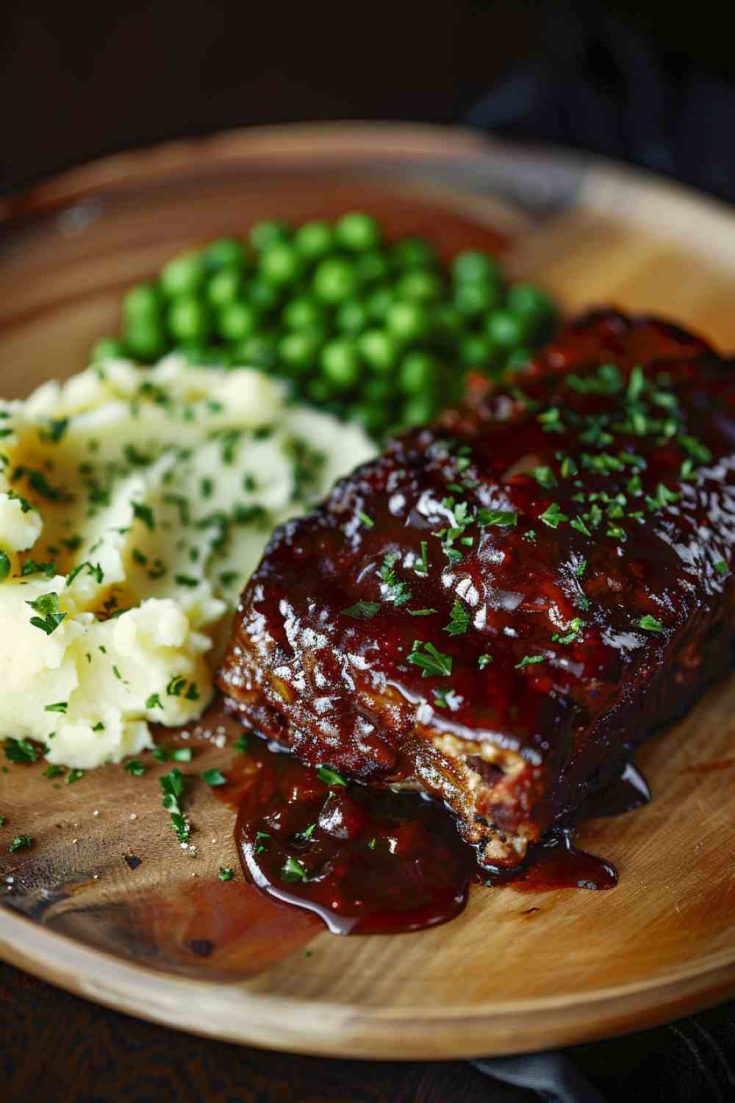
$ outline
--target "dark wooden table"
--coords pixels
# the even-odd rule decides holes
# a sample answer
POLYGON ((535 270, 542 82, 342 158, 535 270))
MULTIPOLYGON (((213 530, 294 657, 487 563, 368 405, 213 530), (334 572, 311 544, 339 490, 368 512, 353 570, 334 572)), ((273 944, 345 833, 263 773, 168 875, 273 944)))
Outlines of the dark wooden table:
POLYGON ((470 1066, 459 1062, 425 1063, 375 1063, 320 1059, 269 1052, 211 1041, 160 1027, 108 1010, 51 987, 8 966, 0 965, 0 1098, 3 1103, 215 1103, 451 1103, 486 1103, 489 1099, 513 1103, 527 1096, 501 1086, 491 1094, 489 1081, 470 1066))

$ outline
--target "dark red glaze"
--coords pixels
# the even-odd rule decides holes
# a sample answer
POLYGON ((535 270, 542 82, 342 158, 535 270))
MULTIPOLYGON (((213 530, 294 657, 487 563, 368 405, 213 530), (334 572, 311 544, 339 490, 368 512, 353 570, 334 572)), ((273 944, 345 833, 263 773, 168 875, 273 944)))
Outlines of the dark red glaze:
POLYGON ((604 311, 571 326, 535 361, 516 387, 473 396, 474 405, 394 441, 385 454, 338 484, 322 508, 277 530, 243 597, 219 683, 246 721, 311 764, 323 762, 367 782, 409 780, 451 805, 465 840, 481 845, 487 865, 515 867, 538 840, 616 772, 633 744, 689 707, 707 682, 730 668, 733 632, 731 565, 735 526, 735 375, 702 341, 664 323, 604 311), (448 667, 426 676, 410 658, 416 639, 438 650, 448 667), (380 573, 388 555, 395 556, 395 579, 410 595, 401 603, 380 573), (498 510, 515 517, 515 524, 480 523, 477 510, 498 510), (456 562, 448 557, 440 530, 456 530, 456 562), (448 633, 456 604, 467 619, 466 632, 448 633), (554 485, 545 485, 530 472, 549 467, 554 485), (458 505, 476 519, 458 525, 458 505), (347 614, 361 601, 368 616, 347 614), (427 546, 426 570, 422 571, 422 540, 427 546), (587 515, 586 532, 572 526, 587 515), (619 374, 599 369, 612 361, 619 374))
POLYGON ((449 920, 463 909, 476 864, 474 852, 464 844, 449 813, 439 805, 414 793, 400 793, 348 783, 327 783, 288 753, 271 751, 261 739, 250 740, 245 786, 240 783, 241 799, 235 835, 246 877, 268 894, 316 912, 333 933, 386 933, 419 929, 449 920))
POLYGON ((476 851, 461 840, 454 819, 445 807, 416 793, 402 792, 320 778, 315 770, 253 736, 219 795, 229 803, 240 806, 234 835, 246 878, 270 896, 316 913, 334 934, 398 933, 425 928, 450 920, 464 909, 472 880, 494 887, 509 885, 521 892, 568 888, 609 889, 617 884, 617 873, 608 862, 573 847, 571 828, 562 829, 534 848, 527 866, 517 871, 490 871, 478 865, 476 851))

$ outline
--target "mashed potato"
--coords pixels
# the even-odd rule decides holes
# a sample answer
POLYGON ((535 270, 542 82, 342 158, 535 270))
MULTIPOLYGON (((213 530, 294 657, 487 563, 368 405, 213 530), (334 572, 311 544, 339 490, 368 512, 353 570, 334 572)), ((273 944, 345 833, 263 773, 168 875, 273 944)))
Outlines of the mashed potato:
POLYGON ((255 370, 196 369, 172 355, 150 370, 119 360, 91 368, 63 383, 47 382, 24 401, 0 403, 0 738, 27 737, 43 742, 50 762, 88 769, 151 746, 150 722, 176 726, 198 717, 212 694, 213 665, 239 591, 258 560, 272 528, 324 493, 334 480, 374 453, 363 431, 312 410, 287 405, 282 386, 255 370))

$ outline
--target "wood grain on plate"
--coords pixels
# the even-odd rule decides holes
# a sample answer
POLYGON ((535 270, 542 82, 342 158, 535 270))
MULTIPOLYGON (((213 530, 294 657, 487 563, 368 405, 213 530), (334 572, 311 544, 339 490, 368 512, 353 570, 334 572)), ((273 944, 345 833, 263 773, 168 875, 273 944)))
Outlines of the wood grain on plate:
MULTIPOLYGON (((614 821, 591 821, 581 834, 584 846, 615 861, 622 878, 613 892, 523 893, 511 888, 473 891, 467 911, 450 925, 412 935, 347 939, 327 935, 310 918, 275 906, 267 926, 257 926, 251 890, 240 881, 218 882, 218 866, 235 865, 231 811, 197 780, 190 797, 199 855, 194 860, 178 848, 159 803, 156 765, 140 780, 111 767, 59 788, 40 776, 41 767, 13 767, 0 777, 0 809, 9 817, 0 839, 2 873, 10 878, 0 910, 0 952, 7 960, 84 996, 156 1021, 225 1039, 312 1053, 376 1057, 452 1057, 526 1050, 586 1040, 663 1021, 735 992, 735 801, 735 681, 715 687, 683 722, 645 748, 639 758, 655 792, 652 805, 614 821), (34 849, 9 856, 5 840, 10 830, 33 834, 34 849)), ((218 234, 243 231, 252 220, 269 214, 301 219, 363 206, 380 212, 394 233, 429 232, 446 252, 503 238, 508 268, 543 282, 569 310, 605 301, 640 310, 658 310, 702 331, 722 348, 735 347, 735 220, 728 210, 657 179, 559 154, 508 147, 469 133, 394 125, 237 133, 125 156, 74 172, 7 206, 0 230, 0 385, 5 395, 20 395, 48 376, 79 370, 91 339, 116 327, 120 294, 130 283, 153 272, 170 253, 218 234)), ((204 741, 192 767, 227 766, 229 752, 204 741)))

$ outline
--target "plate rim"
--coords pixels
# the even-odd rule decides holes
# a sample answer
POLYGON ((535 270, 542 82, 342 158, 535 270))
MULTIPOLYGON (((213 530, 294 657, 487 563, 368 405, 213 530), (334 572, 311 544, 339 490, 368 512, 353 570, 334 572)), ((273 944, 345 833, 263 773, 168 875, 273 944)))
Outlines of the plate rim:
POLYGON ((569 996, 512 999, 501 1003, 410 1008, 353 1007, 324 1000, 301 1000, 250 990, 245 983, 176 974, 125 958, 48 928, 3 906, 0 910, 0 957, 10 964, 84 999, 173 1029, 259 1048, 321 1056, 384 1060, 445 1060, 528 1052, 597 1040, 605 1037, 633 1032, 710 1006, 735 987, 735 946, 696 960, 698 964, 667 969, 665 976, 569 996), (560 1018, 550 1025, 547 1013, 557 1011, 560 1018), (206 1003, 210 1018, 196 1013, 206 1003), (277 1034, 288 1023, 287 1038, 277 1034), (177 1021, 173 1008, 185 1009, 177 1021), (219 1002, 219 1017, 211 1013, 219 1002))
MULTIPOLYGON (((636 1030, 711 1004, 735 991, 735 946, 667 971, 665 976, 568 997, 521 998, 498 1004, 385 1008, 300 1000, 254 991, 240 984, 174 974, 96 948, 0 906, 0 959, 84 998, 168 1027, 243 1044, 314 1055, 384 1059, 446 1059, 532 1051, 636 1030), (214 1002, 225 992, 220 1019, 197 1020, 198 1003, 214 1002), (302 1026, 299 1034, 290 1027, 286 1041, 276 1035, 287 1014, 302 1026), (557 1023, 537 1023, 535 1017, 559 1010, 557 1023), (176 1022, 173 1006, 185 1007, 186 1022, 176 1022), (183 991, 199 999, 180 1000, 183 991), (159 1001, 149 1000, 157 989, 159 1001)), ((0 199, 0 230, 18 218, 30 217, 122 184, 131 172, 144 183, 206 154, 220 163, 255 160, 266 152, 300 163, 316 157, 337 139, 373 158, 387 143, 396 162, 410 157, 456 164, 466 157, 481 165, 494 157, 528 165, 557 165, 580 175, 579 204, 613 211, 622 193, 642 206, 639 217, 658 225, 675 210, 681 231, 691 242, 704 225, 718 224, 720 249, 735 253, 735 215, 729 205, 654 173, 557 147, 508 142, 475 130, 430 124, 363 122, 334 122, 247 128, 170 141, 104 157, 53 175, 21 193, 0 199), (665 215, 655 209, 663 190, 668 201, 665 215)))

